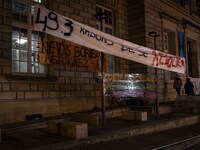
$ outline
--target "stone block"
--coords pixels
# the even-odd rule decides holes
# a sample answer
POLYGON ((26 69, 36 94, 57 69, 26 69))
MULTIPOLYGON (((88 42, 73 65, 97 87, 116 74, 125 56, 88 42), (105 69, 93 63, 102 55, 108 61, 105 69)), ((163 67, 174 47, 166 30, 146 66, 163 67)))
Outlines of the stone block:
POLYGON ((65 136, 69 138, 72 138, 79 139, 88 137, 88 127, 87 123, 75 122, 62 122, 60 125, 60 135, 65 136))
POLYGON ((147 112, 137 111, 125 111, 122 116, 124 118, 122 119, 128 120, 132 120, 143 121, 147 121, 147 112))
POLYGON ((134 111, 125 111, 124 113, 123 111, 122 117, 123 119, 128 120, 135 120, 135 116, 133 112, 134 111))
POLYGON ((81 122, 88 123, 88 125, 101 125, 101 115, 99 114, 79 114, 81 115, 77 115, 75 118, 76 121, 81 122))
POLYGON ((62 121, 63 120, 50 120, 48 121, 47 122, 47 128, 48 132, 59 135, 60 133, 60 125, 62 121))
POLYGON ((16 99, 16 92, 12 92, 6 91, 4 92, 0 92, 0 99, 6 100, 11 99, 16 99))
POLYGON ((32 92, 25 92, 25 98, 42 98, 42 92, 38 91, 39 92, 34 91, 32 92))
POLYGON ((135 112, 136 116, 136 120, 145 121, 147 121, 147 112, 141 112, 137 111, 139 112, 135 112))
POLYGON ((10 84, 3 84, 3 91, 10 91, 10 84))
POLYGON ((119 109, 115 109, 106 111, 106 118, 111 118, 118 117, 122 116, 122 115, 125 110, 125 108, 121 108, 119 109))
POLYGON ((132 106, 130 109, 133 111, 138 111, 147 112, 147 115, 155 115, 156 109, 154 106, 132 106))

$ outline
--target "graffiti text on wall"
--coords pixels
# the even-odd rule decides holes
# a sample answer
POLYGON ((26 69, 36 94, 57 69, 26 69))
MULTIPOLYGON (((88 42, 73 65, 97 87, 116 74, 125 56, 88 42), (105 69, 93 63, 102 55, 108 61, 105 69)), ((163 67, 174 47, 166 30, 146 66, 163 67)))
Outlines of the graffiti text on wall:
POLYGON ((157 93, 156 91, 155 84, 156 78, 153 76, 148 76, 141 74, 124 74, 117 73, 113 74, 105 74, 104 78, 104 82, 105 94, 107 96, 118 97, 116 98, 123 97, 138 97, 143 98, 152 102, 155 102, 156 97, 157 93))
MULTIPOLYGON (((89 69, 96 70, 100 70, 100 52, 96 51, 97 50, 90 49, 86 47, 71 43, 71 42, 50 41, 43 41, 38 43, 38 53, 39 51, 38 58, 39 62, 45 64, 52 64, 65 65, 73 67, 88 67, 89 69)), ((107 60, 105 56, 105 61, 107 60)), ((107 65, 107 63, 104 64, 107 65)), ((107 66, 104 67, 107 68, 107 66)))

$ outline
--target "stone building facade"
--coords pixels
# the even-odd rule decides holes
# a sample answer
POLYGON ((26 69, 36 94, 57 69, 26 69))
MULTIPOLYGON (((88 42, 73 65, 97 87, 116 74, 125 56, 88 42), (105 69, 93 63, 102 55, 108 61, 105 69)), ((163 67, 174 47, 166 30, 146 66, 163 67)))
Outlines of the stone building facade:
MULTIPOLYGON (((44 117, 59 115, 65 113, 82 111, 101 107, 101 83, 96 79, 97 75, 97 71, 91 71, 84 67, 77 67, 58 64, 40 65, 35 59, 34 54, 38 52, 34 48, 34 36, 43 34, 34 32, 32 26, 32 17, 33 5, 38 3, 51 10, 77 21, 92 27, 100 29, 98 19, 93 15, 100 11, 106 11, 110 13, 109 19, 104 22, 104 31, 122 39, 153 49, 156 43, 156 49, 165 52, 175 55, 179 55, 180 44, 179 39, 184 38, 182 45, 184 50, 183 54, 186 58, 187 68, 187 73, 181 76, 183 80, 188 76, 199 78, 200 72, 200 63, 199 59, 200 55, 199 48, 200 30, 199 7, 200 5, 198 0, 191 0, 190 2, 186 0, 133 0, 53 0, 49 1, 41 0, 0 0, 0 84, 0 124, 22 121, 26 120, 29 115, 40 114, 44 117), (153 38, 149 36, 149 32, 156 32, 158 36, 155 44, 153 38), (24 40, 27 44, 21 43, 24 40)), ((155 69, 151 67, 121 58, 110 56, 108 60, 110 72, 123 73, 141 73, 149 75, 155 74, 155 69)), ((176 73, 157 69, 158 86, 158 98, 159 102, 167 102, 175 99, 175 92, 172 87, 174 77, 176 73)), ((48 35, 44 37, 52 41, 59 41, 60 39, 48 35)), ((107 101, 106 106, 116 105, 111 101, 107 101)))

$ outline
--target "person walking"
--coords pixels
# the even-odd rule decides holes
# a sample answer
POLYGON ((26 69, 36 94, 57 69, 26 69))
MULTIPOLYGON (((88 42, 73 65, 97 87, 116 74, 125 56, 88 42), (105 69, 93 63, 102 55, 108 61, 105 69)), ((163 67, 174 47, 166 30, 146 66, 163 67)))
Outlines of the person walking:
POLYGON ((182 81, 178 74, 176 74, 174 81, 173 88, 176 89, 177 95, 181 95, 180 94, 182 83, 182 81))
POLYGON ((184 86, 185 90, 185 94, 190 95, 194 95, 194 89, 193 91, 194 86, 192 82, 191 82, 189 77, 188 79, 187 77, 186 82, 184 86))

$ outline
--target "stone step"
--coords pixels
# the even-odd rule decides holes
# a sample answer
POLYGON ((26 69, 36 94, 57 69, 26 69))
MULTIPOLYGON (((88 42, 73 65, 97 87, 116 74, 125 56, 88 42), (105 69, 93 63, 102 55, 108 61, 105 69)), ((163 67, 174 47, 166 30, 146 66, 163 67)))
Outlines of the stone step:
POLYGON ((196 96, 178 96, 176 99, 176 110, 174 111, 179 112, 189 113, 196 114, 200 113, 200 96, 198 95, 194 95, 196 96))

